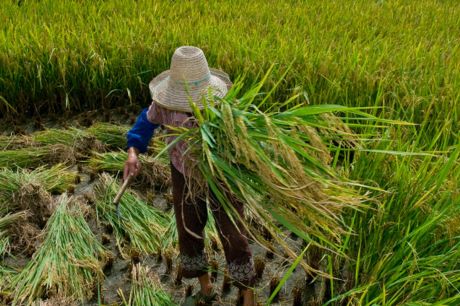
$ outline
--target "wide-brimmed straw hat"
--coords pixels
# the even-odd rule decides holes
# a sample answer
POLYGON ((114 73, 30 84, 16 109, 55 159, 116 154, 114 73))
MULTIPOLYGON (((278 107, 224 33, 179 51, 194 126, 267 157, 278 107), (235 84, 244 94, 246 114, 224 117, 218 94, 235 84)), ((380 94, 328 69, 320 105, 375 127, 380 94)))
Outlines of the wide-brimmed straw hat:
POLYGON ((203 109, 203 98, 209 99, 210 94, 221 98, 225 96, 231 84, 229 77, 225 72, 215 69, 209 67, 205 56, 202 50, 196 47, 190 46, 183 46, 176 49, 172 57, 170 69, 161 73, 150 82, 149 87, 154 102, 165 108, 178 111, 191 112, 190 101, 195 102, 199 109, 203 109))

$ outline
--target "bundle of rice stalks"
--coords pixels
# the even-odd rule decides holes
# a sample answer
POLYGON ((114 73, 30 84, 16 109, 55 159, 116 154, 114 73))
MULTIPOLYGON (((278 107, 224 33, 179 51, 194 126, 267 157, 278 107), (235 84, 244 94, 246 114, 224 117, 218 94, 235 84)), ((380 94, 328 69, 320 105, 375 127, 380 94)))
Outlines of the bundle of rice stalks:
POLYGON ((31 137, 23 135, 12 135, 8 136, 0 135, 0 150, 11 150, 36 145, 31 138, 31 137))
POLYGON ((49 129, 37 132, 31 135, 34 142, 44 145, 53 145, 60 144, 65 145, 71 148, 74 152, 75 158, 80 159, 88 157, 92 151, 100 152, 105 151, 105 147, 102 142, 92 135, 85 130, 78 129, 78 128, 73 127, 68 129, 49 129))
POLYGON ((31 168, 46 164, 65 163, 72 164, 76 162, 73 149, 66 145, 56 144, 54 145, 50 145, 34 147, 29 147, 13 150, 4 150, 0 151, 0 167, 10 167, 31 168))
POLYGON ((17 275, 17 271, 13 269, 6 266, 3 266, 0 262, 0 305, 10 305, 11 303, 11 289, 9 288, 13 278, 17 275))
POLYGON ((98 216, 105 220, 113 228, 118 245, 122 254, 126 256, 121 246, 125 238, 129 241, 129 250, 139 253, 148 254, 154 254, 160 252, 163 238, 168 224, 168 218, 164 213, 147 204, 141 200, 132 192, 127 190, 122 197, 119 204, 119 213, 117 215, 116 206, 112 203, 121 185, 108 174, 101 174, 99 183, 95 186, 96 202, 96 209, 98 216))
POLYGON ((39 167, 32 171, 25 169, 12 170, 10 169, 0 169, 0 215, 19 209, 19 208, 35 210, 34 208, 49 204, 50 197, 48 193, 61 193, 73 189, 78 176, 77 172, 69 170, 69 168, 62 164, 57 164, 48 169, 44 167, 39 167))
POLYGON ((73 146, 75 142, 82 138, 88 136, 84 131, 73 127, 68 129, 60 129, 52 128, 36 132, 31 135, 32 140, 37 143, 39 143, 43 145, 62 144, 69 146, 73 146))
POLYGON ((17 221, 10 234, 11 242, 11 251, 16 252, 18 251, 30 256, 36 249, 40 241, 39 236, 41 229, 45 226, 46 222, 51 215, 54 209, 52 198, 50 194, 41 183, 40 178, 42 177, 41 172, 44 168, 40 168, 32 171, 22 169, 15 171, 8 169, 4 169, 0 171, 0 215, 4 215, 10 213, 20 210, 27 211, 27 216, 17 221))
POLYGON ((88 299, 93 295, 95 282, 103 276, 102 268, 108 255, 88 226, 78 205, 75 205, 67 195, 63 194, 59 197, 57 209, 48 221, 43 233, 45 237, 43 243, 23 270, 12 280, 13 300, 14 305, 25 303, 30 304, 35 300, 44 296, 64 296, 82 301, 88 299))
MULTIPOLYGON (((184 129, 178 138, 190 143, 190 154, 194 154, 202 180, 195 180, 194 185, 199 184, 213 192, 228 214, 235 218, 239 218, 230 204, 235 200, 242 201, 255 219, 275 233, 282 233, 280 225, 307 241, 339 252, 341 235, 346 232, 341 213, 346 209, 358 210, 363 207, 363 198, 353 187, 355 183, 336 173, 328 163, 331 159, 327 149, 329 145, 322 140, 322 130, 329 131, 328 138, 334 131, 342 139, 348 136, 340 129, 334 129, 322 114, 334 112, 346 113, 372 121, 379 120, 357 109, 335 105, 301 106, 292 107, 280 112, 290 101, 266 105, 269 96, 264 97, 256 106, 254 100, 260 96, 259 87, 250 90, 240 98, 235 98, 242 86, 236 84, 223 100, 212 101, 201 111, 193 104, 194 114, 199 124, 199 128, 184 129)), ((288 255, 295 258, 297 251, 291 249, 279 235, 274 235, 274 239, 283 247, 288 255)))
POLYGON ((10 252, 11 248, 9 233, 10 235, 10 228, 12 224, 16 222, 20 219, 25 217, 26 213, 24 212, 20 212, 15 214, 10 214, 0 218, 0 281, 0 305, 8 305, 8 296, 10 293, 8 290, 8 285, 10 284, 13 277, 17 272, 3 264, 2 259, 10 252))
POLYGON ((105 145, 110 149, 126 149, 126 135, 130 127, 123 125, 118 125, 106 123, 97 123, 86 129, 86 133, 87 133, 93 136, 98 140, 105 145))
POLYGON ((128 302, 124 302, 125 305, 133 306, 144 305, 169 306, 176 305, 173 301, 170 295, 162 288, 159 280, 154 274, 149 271, 148 267, 141 266, 140 264, 133 265, 132 274, 132 283, 129 300, 128 302))
MULTIPOLYGON (((155 159, 146 155, 140 155, 141 171, 135 180, 135 184, 146 186, 154 186, 160 189, 165 189, 170 186, 171 177, 169 164, 163 159, 155 159)), ((94 153, 92 157, 89 159, 88 164, 93 171, 122 172, 127 158, 127 152, 121 151, 117 152, 99 153, 94 153)))
POLYGON ((8 234, 10 232, 10 228, 12 224, 17 222, 18 221, 27 217, 27 212, 23 211, 21 212, 16 213, 12 214, 9 214, 0 218, 0 257, 4 256, 5 254, 9 252, 10 248, 10 242, 8 234))

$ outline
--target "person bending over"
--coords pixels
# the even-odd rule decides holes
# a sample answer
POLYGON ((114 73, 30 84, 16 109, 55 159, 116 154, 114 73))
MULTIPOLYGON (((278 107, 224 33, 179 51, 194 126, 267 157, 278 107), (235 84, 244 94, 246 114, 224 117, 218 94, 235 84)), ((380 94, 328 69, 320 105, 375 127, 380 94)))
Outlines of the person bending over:
MULTIPOLYGON (((140 169, 138 154, 146 152, 154 132, 160 125, 190 128, 196 126, 189 101, 193 100, 199 108, 203 108, 202 99, 207 97, 210 92, 217 97, 224 97, 232 83, 226 73, 216 69, 209 68, 203 51, 197 47, 183 46, 176 49, 172 57, 170 69, 163 72, 154 78, 149 84, 152 100, 150 107, 143 110, 127 135, 128 147, 128 156, 124 169, 124 180, 130 175, 136 176, 140 169)), ((187 144, 183 141, 179 141, 170 148, 173 201, 179 241, 180 260, 184 278, 192 278, 197 277, 201 286, 200 292, 186 299, 184 305, 192 305, 210 303, 217 298, 210 281, 207 256, 204 250, 204 229, 208 218, 206 200, 193 190, 193 176, 200 175, 194 164, 193 156, 189 153, 187 144)), ((213 194, 209 194, 209 202, 224 250, 229 273, 235 283, 243 292, 244 306, 256 306, 253 287, 255 279, 254 265, 244 228, 239 221, 232 222, 213 194)), ((235 200, 234 209, 243 217, 243 204, 235 200)), ((166 141, 169 145, 176 137, 168 136, 166 141)))

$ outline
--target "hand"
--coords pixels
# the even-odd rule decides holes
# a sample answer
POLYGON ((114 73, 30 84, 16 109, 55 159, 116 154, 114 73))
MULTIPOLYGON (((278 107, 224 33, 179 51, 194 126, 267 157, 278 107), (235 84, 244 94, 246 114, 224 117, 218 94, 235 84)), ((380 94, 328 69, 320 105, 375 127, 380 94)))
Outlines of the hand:
POLYGON ((132 175, 133 177, 137 176, 140 170, 141 166, 138 157, 138 150, 132 147, 128 149, 128 157, 126 163, 125 161, 123 176, 123 180, 127 179, 129 175, 132 175))

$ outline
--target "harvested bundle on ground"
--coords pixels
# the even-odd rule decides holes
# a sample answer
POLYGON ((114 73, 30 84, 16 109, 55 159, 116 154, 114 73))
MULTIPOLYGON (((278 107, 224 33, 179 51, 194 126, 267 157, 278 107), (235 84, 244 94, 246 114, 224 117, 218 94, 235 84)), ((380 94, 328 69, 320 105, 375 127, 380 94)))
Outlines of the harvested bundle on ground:
POLYGON ((14 170, 4 168, 0 170, 0 216, 10 212, 21 208, 25 210, 29 209, 33 212, 43 205, 48 206, 50 199, 49 193, 61 193, 73 189, 78 176, 77 171, 72 171, 66 166, 62 164, 57 164, 50 168, 40 167, 34 170, 20 169, 14 170))
POLYGON ((133 265, 132 274, 132 282, 129 300, 125 305, 135 306, 140 305, 170 306, 176 305, 173 301, 170 295, 163 289, 159 280, 157 276, 150 272, 148 267, 142 266, 139 264, 133 265))
POLYGON ((34 133, 33 133, 31 137, 35 143, 46 145, 50 145, 61 144, 70 147, 74 152, 75 158, 79 159, 88 157, 91 153, 93 151, 101 152, 105 150, 105 145, 93 135, 84 130, 73 127, 68 129, 48 129, 34 133))
POLYGON ((10 251, 11 247, 10 243, 9 230, 11 225, 19 219, 24 217, 25 212, 20 212, 20 213, 8 215, 0 218, 0 305, 7 305, 8 303, 3 299, 10 294, 8 287, 17 271, 8 267, 3 264, 3 259, 10 251))
POLYGON ((64 193, 59 197, 56 210, 48 221, 43 233, 45 237, 43 243, 23 270, 13 279, 12 286, 14 304, 31 303, 35 300, 44 296, 65 296, 83 301, 89 299, 93 294, 96 280, 103 276, 102 268, 108 255, 106 251, 91 231, 83 216, 80 206, 76 204, 64 193))
POLYGON ((14 135, 8 136, 0 135, 0 150, 11 150, 36 145, 33 141, 30 136, 22 135, 14 135))
MULTIPOLYGON (((363 198, 353 188, 353 183, 338 174, 328 164, 330 158, 327 149, 329 144, 323 143, 321 130, 335 131, 321 114, 335 112, 344 112, 351 113, 369 120, 378 120, 356 109, 334 105, 298 106, 279 112, 288 103, 282 103, 265 106, 266 112, 254 104, 255 98, 260 95, 257 88, 249 91, 241 98, 236 99, 236 95, 242 86, 237 84, 218 104, 212 101, 201 111, 194 106, 194 114, 199 124, 199 128, 184 129, 178 138, 190 143, 190 154, 194 154, 202 180, 196 180, 193 184, 201 184, 203 188, 209 187, 224 208, 234 218, 238 217, 232 209, 232 200, 236 199, 243 202, 254 218, 275 233, 281 233, 280 224, 305 240, 339 252, 341 234, 345 232, 342 216, 343 209, 361 209, 363 198)), ((279 235, 274 235, 274 239, 283 247, 288 255, 294 258, 298 250, 292 250, 279 235)), ((346 135, 341 128, 335 132, 343 139, 346 135)), ((267 98, 263 99, 259 106, 266 102, 267 98)))
POLYGON ((161 251, 162 242, 168 223, 168 219, 166 215, 152 206, 148 205, 140 199, 131 191, 127 190, 122 197, 119 204, 119 214, 117 214, 116 207, 113 203, 115 197, 120 188, 119 182, 107 174, 102 174, 99 179, 99 183, 95 186, 96 202, 96 209, 98 217, 106 221, 113 229, 121 252, 126 256, 121 246, 125 238, 129 244, 129 250, 145 254, 155 254, 161 251))
POLYGON ((86 129, 86 133, 87 133, 93 136, 102 143, 111 149, 126 149, 126 135, 130 127, 125 125, 118 125, 106 123, 97 123, 86 129))
POLYGON ((75 142, 82 138, 87 136, 84 130, 77 129, 72 127, 68 129, 59 129, 53 128, 47 129, 33 133, 31 136, 34 142, 46 145, 57 144, 64 144, 69 146, 73 146, 75 142))
POLYGON ((11 231, 11 226, 16 222, 27 217, 27 212, 23 211, 12 214, 8 214, 0 218, 0 257, 4 255, 9 252, 10 246, 10 242, 8 233, 12 232, 11 231))
POLYGON ((4 150, 0 151, 0 167, 5 167, 12 168, 10 167, 31 168, 46 164, 65 163, 72 164, 76 161, 73 149, 66 145, 57 144, 53 145, 50 145, 34 147, 30 147, 13 150, 4 150))
MULTIPOLYGON (((168 163, 162 159, 157 159, 144 155, 140 155, 141 170, 139 174, 135 179, 135 183, 141 185, 154 186, 160 189, 164 189, 170 186, 171 181, 170 167, 168 163)), ((118 152, 98 153, 94 153, 88 162, 88 166, 95 171, 123 172, 124 165, 127 159, 127 152, 120 151, 118 152)))
POLYGON ((18 272, 15 270, 9 267, 5 266, 4 267, 0 261, 0 305, 11 305, 11 290, 10 285, 13 279, 17 274, 18 272))

